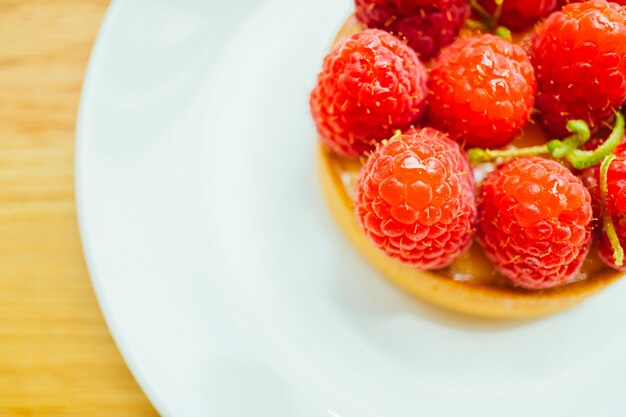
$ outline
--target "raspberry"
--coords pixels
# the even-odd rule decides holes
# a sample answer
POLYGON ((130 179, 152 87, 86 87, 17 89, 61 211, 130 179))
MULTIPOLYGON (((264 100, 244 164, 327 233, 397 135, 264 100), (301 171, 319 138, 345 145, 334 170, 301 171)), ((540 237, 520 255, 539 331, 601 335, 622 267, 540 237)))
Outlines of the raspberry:
POLYGON ((390 137, 395 129, 404 129, 419 119, 423 112, 427 95, 426 70, 415 53, 398 39, 382 30, 370 29, 353 35, 327 55, 324 60, 323 67, 310 97, 310 107, 315 124, 323 142, 338 153, 348 156, 358 156, 371 149, 379 141, 390 137))
POLYGON ((387 30, 403 39, 425 60, 433 56, 443 47, 451 43, 457 35, 465 20, 469 15, 468 0, 355 0, 355 11, 357 19, 366 26, 387 30))
POLYGON ((459 39, 442 51, 432 66, 430 84, 430 101, 431 121, 435 126, 449 133, 451 137, 474 146, 483 147, 500 147, 511 141, 514 137, 528 122, 534 101, 535 87, 535 80, 532 66, 525 52, 518 46, 514 45, 499 37, 488 34, 459 39))
MULTIPOLYGON (((626 247, 626 143, 622 143, 614 152, 615 158, 611 163, 607 172, 607 183, 608 187, 607 191, 606 200, 607 214, 611 217, 617 236, 622 247, 626 247)), ((581 175, 583 182, 591 194, 594 205, 595 218, 603 219, 600 208, 601 204, 600 179, 600 166, 596 165, 585 170, 581 175)), ((599 251, 601 259, 608 265, 614 268, 622 271, 626 271, 626 265, 618 266, 615 264, 614 251, 605 231, 601 227, 599 251)))
POLYGON ((392 139, 378 148, 367 161, 360 174, 357 184, 355 204, 355 211, 361 227, 372 243, 392 257, 407 263, 419 269, 435 269, 447 266, 470 245, 476 213, 472 170, 460 147, 443 133, 431 128, 423 128, 392 139))
POLYGON ((581 181, 566 168, 555 161, 534 157, 525 157, 514 160, 500 167, 485 178, 478 196, 478 219, 477 236, 487 255, 498 271, 514 285, 528 289, 540 289, 553 287, 569 282, 578 271, 589 249, 592 224, 591 196, 581 181))
POLYGON ((548 131, 559 137, 567 136, 566 124, 569 119, 581 119, 586 121, 594 133, 603 122, 609 122, 613 117, 615 109, 620 107, 626 99, 626 9, 614 3, 610 3, 604 0, 592 0, 587 2, 567 5, 561 11, 551 14, 537 29, 530 46, 529 54, 534 65, 538 83, 538 92, 536 105, 541 114, 542 123, 548 131))
MULTIPOLYGON (((499 23, 507 27, 512 30, 521 30, 530 27, 538 21, 556 10, 557 6, 557 0, 505 0, 502 4, 502 9, 499 19, 499 23)), ((497 8, 495 0, 478 0, 478 2, 488 13, 493 14, 497 8)))

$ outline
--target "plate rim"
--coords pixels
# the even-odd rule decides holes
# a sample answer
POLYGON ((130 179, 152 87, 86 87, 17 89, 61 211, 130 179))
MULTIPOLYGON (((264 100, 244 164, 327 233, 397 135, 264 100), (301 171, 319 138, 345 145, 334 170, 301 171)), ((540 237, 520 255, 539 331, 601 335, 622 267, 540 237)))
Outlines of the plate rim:
POLYGON ((88 140, 87 128, 96 77, 98 69, 103 58, 103 51, 111 35, 111 31, 124 2, 118 1, 112 1, 106 10, 94 41, 84 74, 77 112, 75 136, 73 169, 74 173, 74 196, 76 211, 76 217, 82 252, 90 283, 93 289, 96 301, 114 344, 128 369, 141 391, 160 416, 168 416, 173 415, 156 393, 156 389, 150 379, 145 376, 140 367, 132 358, 129 347, 121 335, 122 331, 112 316, 110 302, 104 294, 102 279, 95 266, 95 257, 86 219, 85 194, 86 181, 82 166, 86 160, 85 151, 88 140))

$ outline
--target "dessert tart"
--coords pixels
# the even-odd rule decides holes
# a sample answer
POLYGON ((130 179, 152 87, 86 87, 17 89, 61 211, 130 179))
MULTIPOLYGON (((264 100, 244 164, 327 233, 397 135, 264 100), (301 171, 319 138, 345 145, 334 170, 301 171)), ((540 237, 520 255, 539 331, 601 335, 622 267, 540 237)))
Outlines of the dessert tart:
MULTIPOLYGON (((398 139, 399 131, 378 143, 363 143, 360 151, 355 154, 350 146, 359 140, 352 137, 346 147, 340 140, 327 139, 332 135, 318 126, 321 137, 316 154, 319 176, 327 205, 340 228, 359 252, 383 277, 403 290, 419 299, 455 312, 494 319, 524 319, 544 316, 570 308, 608 286, 621 277, 622 273, 601 260, 592 237, 603 227, 595 225, 592 233, 590 224, 587 230, 588 238, 581 238, 574 243, 580 247, 580 261, 574 271, 569 271, 567 279, 554 284, 534 286, 510 278, 505 266, 496 268, 494 258, 486 255, 485 248, 489 246, 483 233, 481 245, 473 235, 452 260, 441 267, 424 261, 408 262, 383 250, 372 242, 372 236, 364 231, 364 220, 356 214, 359 198, 358 193, 363 194, 363 179, 359 180, 366 165, 373 152, 375 158, 379 147, 398 139)), ((455 125, 454 120, 449 123, 428 122, 469 148, 488 142, 489 148, 510 145, 508 149, 530 149, 549 142, 559 129, 531 122, 516 128, 514 134, 505 133, 491 142, 491 137, 481 138, 479 134, 470 138, 470 146, 462 137, 470 137, 476 129, 471 134, 455 125)), ((351 15, 337 34, 333 48, 348 38, 365 30, 364 25, 351 15)), ((485 173, 496 169, 493 163, 478 163, 473 167, 476 178, 481 180, 485 173)), ((499 163, 508 160, 506 150, 500 153, 488 151, 480 153, 492 159, 499 163)), ((430 117, 437 116, 435 99, 431 96, 430 110, 417 107, 413 109, 414 113, 430 111, 430 117)), ((429 89, 433 95, 433 80, 436 70, 432 61, 425 71, 431 79, 429 89)), ((426 125, 421 114, 408 130, 414 130, 426 125)), ((411 76, 417 80, 417 89, 424 83, 419 72, 411 76)), ((314 119, 319 117, 318 106, 312 101, 311 105, 314 119)), ((461 38, 473 36, 474 30, 462 29, 461 38)), ((587 120, 592 136, 595 132, 594 120, 587 120)), ((594 0, 600 7, 604 7, 604 0, 594 0)), ((529 113, 533 106, 532 101, 525 117, 530 120, 529 113)), ((484 219, 479 202, 478 217, 484 219)), ((517 39, 528 41, 528 37, 517 35, 517 39)), ((570 168, 571 158, 563 163, 570 168)), ((598 175, 599 165, 596 160, 596 175, 598 175)), ((454 43, 445 53, 455 49, 454 43)), ((552 118, 549 123, 558 124, 552 118)), ((541 90, 541 79, 537 80, 541 90)), ((528 85, 535 83, 533 78, 528 85)))

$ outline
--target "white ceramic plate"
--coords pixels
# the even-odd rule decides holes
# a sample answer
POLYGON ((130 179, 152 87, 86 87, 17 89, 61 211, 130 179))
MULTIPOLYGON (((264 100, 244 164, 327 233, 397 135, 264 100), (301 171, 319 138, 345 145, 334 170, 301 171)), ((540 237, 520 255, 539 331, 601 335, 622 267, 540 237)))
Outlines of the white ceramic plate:
POLYGON ((264 1, 138 0, 113 3, 96 45, 85 84, 78 129, 76 185, 82 238, 91 275, 106 319, 129 366, 160 412, 168 416, 253 417, 577 416, 614 417, 626 411, 626 282, 621 282, 567 313, 532 322, 489 322, 449 314, 409 298, 380 278, 355 252, 339 233, 322 200, 314 165, 315 134, 308 112, 308 94, 328 46, 352 7, 351 0, 270 0, 264 1))

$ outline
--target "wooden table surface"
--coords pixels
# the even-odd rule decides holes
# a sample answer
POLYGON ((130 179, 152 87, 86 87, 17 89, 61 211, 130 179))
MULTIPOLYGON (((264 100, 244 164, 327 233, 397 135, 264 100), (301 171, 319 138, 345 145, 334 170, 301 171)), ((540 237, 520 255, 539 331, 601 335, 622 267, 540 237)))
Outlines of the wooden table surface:
POLYGON ((77 226, 73 186, 73 152, 77 108, 83 78, 91 47, 108 4, 103 0, 0 0, 0 416, 152 416, 156 414, 127 369, 112 340, 96 301, 83 258, 77 226))

